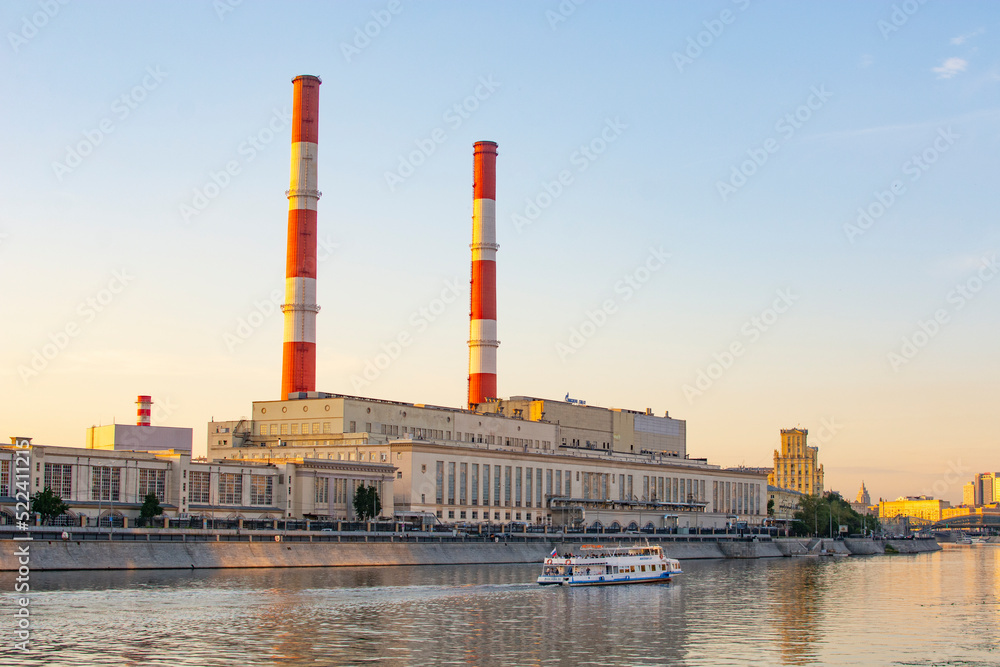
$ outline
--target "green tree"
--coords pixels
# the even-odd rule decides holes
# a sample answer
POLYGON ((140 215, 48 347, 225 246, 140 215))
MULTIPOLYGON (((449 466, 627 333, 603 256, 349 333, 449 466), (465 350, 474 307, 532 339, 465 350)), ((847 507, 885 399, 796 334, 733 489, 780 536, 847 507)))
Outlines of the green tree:
POLYGON ((382 507, 381 503, 376 487, 372 486, 365 487, 363 483, 356 490, 353 504, 355 512, 360 521, 365 521, 376 517, 380 514, 382 507))
POLYGON ((877 528, 878 522, 871 517, 865 517, 856 512, 840 495, 832 492, 822 496, 810 495, 800 497, 799 502, 800 509, 795 513, 792 530, 795 535, 814 535, 818 537, 833 537, 839 535, 839 525, 846 525, 849 534, 863 533, 865 529, 877 528))
POLYGON ((150 519, 156 516, 163 514, 163 509, 160 505, 157 495, 151 492, 145 496, 143 504, 140 510, 140 515, 143 525, 150 519))
POLYGON ((774 500, 773 498, 768 500, 767 506, 766 508, 768 517, 769 516, 774 516, 774 500))
POLYGON ((65 513, 69 510, 69 506, 63 502, 62 498, 54 493, 50 487, 46 487, 43 491, 37 492, 31 497, 30 504, 30 511, 40 515, 42 524, 50 524, 52 520, 65 513))

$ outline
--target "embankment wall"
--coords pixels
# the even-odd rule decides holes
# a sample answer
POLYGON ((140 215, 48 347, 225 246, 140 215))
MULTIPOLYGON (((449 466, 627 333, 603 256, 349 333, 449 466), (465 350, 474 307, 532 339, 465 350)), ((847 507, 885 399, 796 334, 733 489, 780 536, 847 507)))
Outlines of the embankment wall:
MULTIPOLYGON (((287 542, 206 542, 174 542, 42 540, 27 542, 0 539, 0 570, 18 570, 18 549, 28 544, 30 570, 176 569, 421 565, 516 563, 539 563, 555 548, 559 553, 578 552, 580 543, 555 539, 530 542, 287 542)), ((663 542, 668 556, 684 560, 726 558, 767 558, 810 553, 807 542, 793 539, 756 542, 663 542)), ((826 541, 826 550, 840 549, 859 555, 885 554, 884 542, 869 540, 847 540, 837 543, 826 541)), ((941 549, 937 542, 920 540, 887 540, 900 553, 915 553, 941 549)))

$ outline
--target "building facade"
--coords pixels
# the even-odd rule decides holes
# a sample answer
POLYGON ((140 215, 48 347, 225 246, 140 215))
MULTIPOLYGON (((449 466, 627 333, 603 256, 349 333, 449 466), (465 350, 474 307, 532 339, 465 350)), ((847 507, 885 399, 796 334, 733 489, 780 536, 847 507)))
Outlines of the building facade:
MULTIPOLYGON (((269 461, 257 460, 193 461, 189 452, 172 450, 145 452, 30 445, 30 495, 49 487, 69 505, 68 522, 110 517, 136 519, 147 493, 155 493, 166 516, 174 518, 285 519, 354 520, 354 492, 360 485, 375 486, 381 498, 392 499, 396 468, 383 463, 310 460, 299 457, 286 457, 269 461)), ((0 517, 7 524, 15 517, 14 480, 14 456, 17 448, 9 445, 0 447, 0 517)), ((393 502, 383 500, 382 516, 393 517, 393 502)))
POLYGON ((775 450, 773 471, 768 478, 768 484, 808 495, 822 495, 824 487, 824 468, 818 461, 818 447, 808 446, 808 429, 781 429, 781 451, 775 450))
POLYGON ((910 517, 910 524, 927 523, 933 523, 941 520, 944 510, 951 507, 950 502, 926 496, 905 496, 892 501, 880 501, 878 505, 878 518, 883 519, 889 519, 899 516, 910 517))
POLYGON ((361 461, 396 466, 394 501, 396 513, 425 513, 447 523, 517 522, 552 525, 652 526, 656 528, 724 527, 736 517, 750 523, 760 523, 766 513, 765 476, 750 471, 726 470, 686 456, 684 422, 643 412, 607 409, 525 397, 492 401, 468 410, 321 393, 283 401, 254 402, 251 419, 208 424, 209 459, 269 460, 281 455, 331 461, 361 461))

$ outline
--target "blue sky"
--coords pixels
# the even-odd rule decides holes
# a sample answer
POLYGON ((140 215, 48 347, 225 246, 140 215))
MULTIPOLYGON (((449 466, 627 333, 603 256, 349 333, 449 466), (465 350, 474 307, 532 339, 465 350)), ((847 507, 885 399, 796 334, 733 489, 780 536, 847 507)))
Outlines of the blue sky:
POLYGON ((282 320, 269 295, 283 287, 292 76, 321 74, 319 237, 328 249, 319 266, 318 389, 458 407, 465 401, 472 142, 498 141, 499 393, 575 397, 600 405, 653 410, 688 420, 689 451, 721 465, 768 465, 781 428, 807 426, 826 466, 828 485, 853 498, 863 478, 876 498, 925 493, 960 502, 962 483, 976 471, 996 469, 999 279, 994 281, 1000 161, 1000 11, 991 3, 596 2, 432 3, 197 3, 8 2, 0 10, 4 134, 0 135, 0 264, 7 321, 0 356, 2 422, 10 433, 52 444, 81 445, 88 424, 132 421, 135 394, 151 393, 162 409, 157 423, 192 427, 201 448, 207 419, 246 416, 252 400, 278 398, 282 320), (380 356, 401 333, 413 340, 387 363, 380 356))

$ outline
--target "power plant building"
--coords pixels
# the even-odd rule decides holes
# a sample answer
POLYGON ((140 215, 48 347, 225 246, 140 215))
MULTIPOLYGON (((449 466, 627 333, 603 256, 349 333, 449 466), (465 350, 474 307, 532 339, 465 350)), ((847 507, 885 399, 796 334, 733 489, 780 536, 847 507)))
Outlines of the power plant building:
POLYGON ((208 458, 223 461, 263 461, 278 457, 391 464, 396 467, 393 503, 396 514, 429 514, 446 523, 518 522, 547 525, 628 526, 664 528, 725 527, 734 518, 760 524, 766 511, 766 479, 759 473, 723 469, 685 455, 685 422, 643 412, 611 409, 526 397, 490 401, 471 410, 320 393, 278 401, 255 401, 251 419, 209 423, 208 458))

